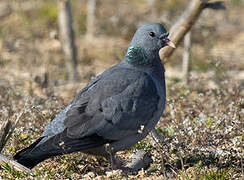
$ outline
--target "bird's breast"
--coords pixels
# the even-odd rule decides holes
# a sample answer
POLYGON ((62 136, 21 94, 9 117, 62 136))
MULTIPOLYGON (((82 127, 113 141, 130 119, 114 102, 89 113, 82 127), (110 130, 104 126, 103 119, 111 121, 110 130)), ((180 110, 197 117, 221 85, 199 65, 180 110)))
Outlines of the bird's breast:
POLYGON ((152 119, 148 124, 146 128, 149 131, 151 131, 156 125, 160 119, 160 118, 162 115, 165 107, 166 99, 166 95, 165 82, 163 77, 163 80, 160 79, 162 78, 157 78, 153 76, 151 76, 152 79, 155 84, 159 98, 157 109, 157 111, 153 114, 153 118, 152 119))

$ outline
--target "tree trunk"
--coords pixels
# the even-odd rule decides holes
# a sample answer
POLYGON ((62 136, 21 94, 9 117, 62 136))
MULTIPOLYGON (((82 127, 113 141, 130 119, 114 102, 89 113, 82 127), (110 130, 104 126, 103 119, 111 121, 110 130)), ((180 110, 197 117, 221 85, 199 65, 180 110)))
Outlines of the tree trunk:
POLYGON ((148 16, 150 17, 147 17, 154 20, 158 18, 156 14, 156 10, 155 6, 156 0, 146 0, 147 6, 149 9, 149 15, 148 16))
POLYGON ((60 36, 62 44, 64 54, 65 54, 66 61, 66 65, 68 70, 68 79, 74 81, 78 80, 77 63, 77 50, 75 44, 75 40, 74 33, 72 25, 72 16, 70 4, 69 0, 59 0, 58 3, 58 11, 59 17, 58 15, 59 24, 60 36))
POLYGON ((185 84, 188 84, 189 80, 189 74, 190 66, 191 50, 191 31, 190 31, 185 35, 184 40, 184 49, 182 63, 182 68, 183 80, 185 84))
MULTIPOLYGON (((209 3, 209 0, 192 0, 189 5, 188 7, 170 29, 170 34, 169 38, 173 41, 176 46, 178 45, 185 35, 191 28, 195 23, 201 13, 205 8, 209 8, 217 10, 221 10, 225 9, 225 7, 223 3, 218 1, 216 2, 209 3)), ((169 57, 170 57, 174 50, 174 48, 168 47, 164 47, 160 52, 160 58, 164 60, 166 63, 165 59, 169 57)), ((163 139, 160 134, 157 133, 155 128, 152 132, 152 134, 157 141, 162 141, 163 139)))
POLYGON ((87 15, 86 24, 87 28, 86 37, 89 38, 93 38, 95 33, 95 28, 96 30, 95 26, 96 16, 96 0, 88 0, 87 5, 87 15))
POLYGON ((12 11, 10 6, 8 6, 10 5, 4 2, 0 2, 0 19, 2 19, 7 16, 11 14, 11 10, 12 11))

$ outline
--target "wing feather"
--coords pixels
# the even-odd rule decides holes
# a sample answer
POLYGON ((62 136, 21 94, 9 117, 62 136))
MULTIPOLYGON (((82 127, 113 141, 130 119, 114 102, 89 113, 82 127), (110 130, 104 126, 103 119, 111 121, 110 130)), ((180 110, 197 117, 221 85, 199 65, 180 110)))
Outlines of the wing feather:
POLYGON ((119 71, 115 71, 105 78, 98 81, 91 90, 84 91, 79 97, 75 99, 70 109, 66 114, 67 116, 64 123, 67 129, 68 136, 74 138, 80 138, 91 135, 95 133, 107 139, 112 139, 114 140, 119 139, 137 132, 141 125, 145 125, 150 121, 153 116, 153 113, 157 111, 157 107, 159 98, 155 84, 148 74, 129 69, 120 69, 119 71), (122 76, 123 74, 123 78, 119 78, 122 76))

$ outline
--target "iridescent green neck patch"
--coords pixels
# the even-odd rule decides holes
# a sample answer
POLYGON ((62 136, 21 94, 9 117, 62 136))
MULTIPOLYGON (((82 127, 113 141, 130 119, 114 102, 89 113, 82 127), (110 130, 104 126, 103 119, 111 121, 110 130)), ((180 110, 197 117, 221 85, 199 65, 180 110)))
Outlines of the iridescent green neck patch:
POLYGON ((133 46, 129 46, 129 47, 126 54, 126 61, 130 63, 130 64, 137 65, 148 65, 152 63, 150 59, 146 57, 144 50, 142 48, 133 46))

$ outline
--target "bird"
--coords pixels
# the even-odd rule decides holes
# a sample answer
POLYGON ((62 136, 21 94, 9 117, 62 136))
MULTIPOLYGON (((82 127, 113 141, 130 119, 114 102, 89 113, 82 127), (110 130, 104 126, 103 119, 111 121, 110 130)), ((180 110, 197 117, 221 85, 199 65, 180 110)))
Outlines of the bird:
POLYGON ((110 160, 115 169, 122 169, 123 167, 116 157, 116 152, 125 150, 134 145, 146 137, 151 130, 155 127, 161 116, 164 110, 166 101, 165 78, 165 68, 161 61, 159 54, 160 49, 169 46, 175 48, 174 44, 169 38, 169 33, 161 23, 150 22, 142 25, 136 31, 129 45, 123 60, 95 77, 81 90, 76 95, 69 105, 64 108, 45 128, 40 138, 28 147, 16 153, 13 158, 19 163, 31 169, 41 162, 51 157, 76 152, 81 152, 93 155, 102 156, 110 160))

